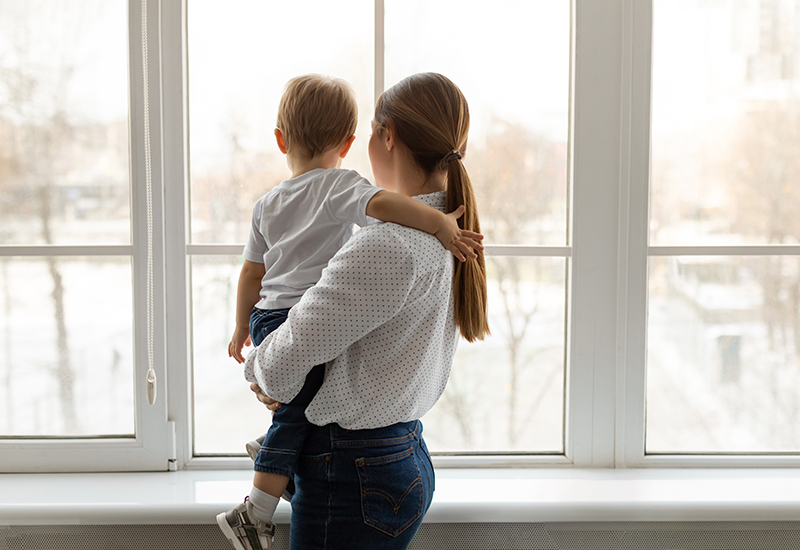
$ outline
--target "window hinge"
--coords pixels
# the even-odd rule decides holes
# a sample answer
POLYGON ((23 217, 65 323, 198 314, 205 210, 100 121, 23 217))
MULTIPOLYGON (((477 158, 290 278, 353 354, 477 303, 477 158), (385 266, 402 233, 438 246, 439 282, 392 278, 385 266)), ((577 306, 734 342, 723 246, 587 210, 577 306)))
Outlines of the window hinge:
POLYGON ((176 439, 176 430, 174 421, 168 421, 167 424, 168 450, 169 453, 168 458, 168 471, 177 471, 177 462, 176 439))

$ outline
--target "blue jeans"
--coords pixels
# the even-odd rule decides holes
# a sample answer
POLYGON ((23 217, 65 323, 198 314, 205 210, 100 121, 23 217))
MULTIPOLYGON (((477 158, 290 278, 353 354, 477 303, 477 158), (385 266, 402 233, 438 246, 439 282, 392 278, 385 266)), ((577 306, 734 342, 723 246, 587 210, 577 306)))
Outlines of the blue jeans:
POLYGON ((296 490, 291 502, 290 549, 295 550, 354 550, 365 549, 398 550, 407 548, 419 528, 432 500, 435 482, 433 467, 423 439, 421 422, 413 421, 376 429, 360 430, 346 430, 335 424, 313 427, 305 443, 295 480, 296 490))
MULTIPOLYGON (((285 404, 273 414, 272 423, 255 461, 254 470, 282 475, 292 479, 297 468, 300 452, 313 425, 305 418, 305 410, 322 385, 325 369, 325 365, 317 365, 310 371, 300 392, 290 403, 285 404)), ((287 318, 289 309, 269 310, 253 308, 250 320, 251 339, 254 346, 258 346, 266 336, 278 328, 287 318)))

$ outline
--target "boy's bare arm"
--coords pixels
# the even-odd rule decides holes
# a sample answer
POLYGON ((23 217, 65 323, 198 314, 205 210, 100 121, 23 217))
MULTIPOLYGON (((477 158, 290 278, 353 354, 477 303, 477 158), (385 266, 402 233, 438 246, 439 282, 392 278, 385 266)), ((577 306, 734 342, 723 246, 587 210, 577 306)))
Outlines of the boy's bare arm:
POLYGON ((456 211, 445 214, 416 200, 404 195, 383 190, 373 196, 367 205, 366 214, 371 217, 387 222, 391 222, 424 231, 437 237, 446 249, 461 261, 465 261, 467 256, 473 258, 478 257, 473 250, 484 250, 480 242, 484 238, 481 234, 459 228, 457 220, 465 211, 464 206, 460 206, 456 211))
POLYGON ((244 346, 250 342, 249 325, 251 310, 260 299, 261 281, 266 271, 263 264, 244 260, 238 283, 237 293, 236 326, 228 348, 229 356, 234 358, 239 363, 246 361, 241 352, 244 346))

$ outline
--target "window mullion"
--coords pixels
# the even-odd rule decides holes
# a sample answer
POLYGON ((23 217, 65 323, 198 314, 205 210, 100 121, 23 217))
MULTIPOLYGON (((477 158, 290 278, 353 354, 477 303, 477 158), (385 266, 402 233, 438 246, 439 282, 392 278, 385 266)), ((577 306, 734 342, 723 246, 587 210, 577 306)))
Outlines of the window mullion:
POLYGON ((624 175, 621 179, 620 212, 620 233, 618 295, 618 348, 621 352, 617 364, 616 467, 639 465, 644 455, 647 300, 647 269, 650 147, 650 116, 652 44, 652 1, 626 0, 625 67, 622 100, 622 129, 621 162, 624 175))
POLYGON ((186 26, 187 2, 162 2, 161 7, 162 121, 163 127, 164 181, 171 183, 164 188, 165 218, 165 235, 166 311, 175 319, 166 325, 166 339, 169 344, 166 350, 169 419, 176 423, 176 467, 183 467, 192 457, 191 435, 192 431, 192 420, 190 396, 190 362, 189 329, 191 317, 189 313, 189 273, 187 245, 189 239, 187 165, 188 137, 186 60, 187 56, 186 26))
POLYGON ((623 32, 625 0, 617 0, 603 3, 575 2, 575 49, 573 105, 573 178, 571 243, 573 252, 571 267, 569 366, 567 392, 567 452, 577 467, 610 467, 614 465, 614 448, 616 395, 618 266, 617 262, 621 168, 621 135, 620 100, 623 64, 623 32))

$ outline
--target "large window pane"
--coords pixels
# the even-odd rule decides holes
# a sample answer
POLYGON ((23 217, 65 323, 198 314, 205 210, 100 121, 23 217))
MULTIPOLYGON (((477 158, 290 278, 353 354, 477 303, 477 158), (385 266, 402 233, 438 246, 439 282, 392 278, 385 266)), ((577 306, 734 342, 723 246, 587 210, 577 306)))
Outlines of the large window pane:
POLYGON ((223 10, 217 0, 193 0, 188 7, 192 235, 193 243, 244 243, 247 237, 252 208, 258 198, 290 175, 284 156, 278 150, 273 133, 276 122, 278 104, 285 84, 290 78, 308 73, 321 73, 345 79, 354 87, 360 110, 357 140, 342 167, 358 170, 368 178, 371 174, 367 157, 367 146, 373 109, 373 2, 369 0, 290 2, 266 2, 259 0, 238 0, 226 2, 223 10))
MULTIPOLYGON (((467 163, 480 200, 483 229, 490 244, 565 245, 567 240, 567 154, 569 85, 570 2, 502 2, 498 4, 397 2, 390 0, 385 5, 385 70, 387 86, 416 71, 433 70, 449 75, 464 91, 471 105, 472 127, 467 163), (520 55, 526 55, 526 68, 511 73, 499 70, 496 59, 520 55), (457 28, 465 25, 465 32, 492 33, 491 39, 465 42, 457 28), (442 8, 453 25, 438 26, 442 8)), ((189 7, 189 34, 192 243, 240 243, 246 240, 253 202, 289 174, 272 136, 279 97, 286 80, 301 73, 319 72, 342 77, 354 84, 361 108, 357 142, 345 163, 369 175, 366 146, 373 109, 373 2, 352 0, 344 4, 314 3, 314 17, 307 17, 308 5, 279 5, 238 1, 222 14, 209 2, 192 2, 189 7), (310 27, 305 44, 282 51, 281 56, 257 56, 249 52, 268 51, 275 43, 296 43, 294 31, 277 24, 268 36, 261 32, 264 20, 286 21, 301 14, 310 27), (336 26, 349 29, 345 35, 330 36, 336 26)), ((566 258, 489 258, 492 337, 482 344, 460 346, 447 394, 424 421, 436 451, 563 452, 566 258), (496 415, 505 428, 494 431, 484 417, 469 412, 487 384, 496 384, 496 415)), ((233 325, 239 258, 194 256, 192 262, 195 436, 196 454, 243 454, 243 443, 265 430, 270 420, 250 394, 240 369, 226 353, 233 325), (247 419, 232 426, 229 418, 247 419)))
POLYGON ((563 420, 565 325, 565 286, 566 260, 562 258, 489 257, 487 263, 491 336, 477 344, 460 343, 445 392, 430 413, 424 417, 425 435, 431 450, 438 452, 563 452, 563 420))
POLYGON ((796 421, 800 412, 800 257, 718 257, 684 256, 651 259, 649 293, 647 408, 647 452, 775 452, 800 450, 800 427, 796 421))
POLYGON ((439 72, 453 80, 461 89, 469 102, 471 119, 470 140, 465 162, 479 197, 482 227, 489 244, 566 245, 567 171, 567 150, 569 103, 570 37, 570 1, 539 0, 522 2, 507 0, 493 2, 454 0, 386 0, 386 82, 387 88, 410 74, 427 71, 439 72))
MULTIPOLYGON (((654 14, 652 160, 650 243, 656 245, 685 245, 796 244, 800 228, 800 156, 800 87, 800 12, 796 1, 770 0, 656 0, 654 14)), ((650 258, 649 293, 646 451, 651 453, 690 452, 796 452, 800 447, 800 432, 793 427, 800 402, 797 351, 800 347, 800 306, 798 302, 798 258, 793 256, 713 257, 679 256, 650 258)))
MULTIPOLYGON (((72 245, 127 244, 131 241, 128 155, 127 2, 90 0, 78 4, 43 0, 0 2, 0 200, 0 245, 72 245)), ((130 257, 40 257, 8 256, 0 257, 0 347, 4 395, 0 415, 0 436, 79 436, 130 435, 134 434, 132 340, 132 270, 130 257)))
POLYGON ((130 208, 129 204, 126 4, 124 0, 89 0, 79 3, 50 0, 0 1, 0 196, 0 244, 117 244, 130 242, 130 208))
POLYGON ((0 400, 0 436, 72 436, 121 435, 134 433, 132 337, 131 263, 128 257, 87 258, 83 257, 35 258, 0 257, 0 378, 3 394, 0 400))
POLYGON ((797 2, 780 0, 656 0, 654 25, 651 244, 722 244, 797 243, 800 232, 800 89, 800 15, 797 2))

